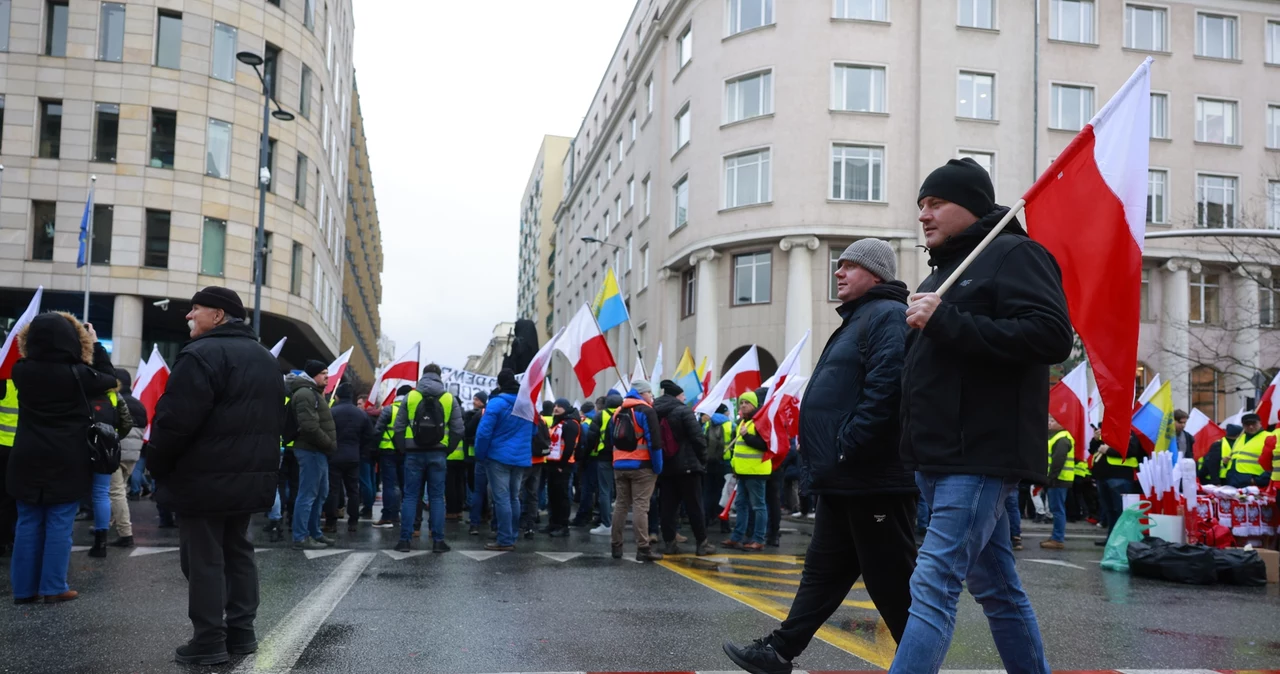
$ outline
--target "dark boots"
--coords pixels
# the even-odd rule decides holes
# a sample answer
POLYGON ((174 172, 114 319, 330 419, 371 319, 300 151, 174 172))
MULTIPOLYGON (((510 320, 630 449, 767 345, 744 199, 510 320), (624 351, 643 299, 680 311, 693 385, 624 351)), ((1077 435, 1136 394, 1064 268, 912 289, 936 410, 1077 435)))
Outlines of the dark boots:
POLYGON ((104 558, 107 556, 107 530, 93 530, 94 542, 89 552, 89 557, 104 558))
POLYGON ((134 537, 130 535, 131 536, 122 536, 110 544, 111 547, 127 548, 131 548, 135 547, 134 537))

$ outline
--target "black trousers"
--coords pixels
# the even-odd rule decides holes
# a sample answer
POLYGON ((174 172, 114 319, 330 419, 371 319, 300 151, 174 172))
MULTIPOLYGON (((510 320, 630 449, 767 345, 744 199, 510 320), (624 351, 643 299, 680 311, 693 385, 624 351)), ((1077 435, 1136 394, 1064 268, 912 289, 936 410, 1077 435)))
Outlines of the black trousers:
POLYGON ((447 467, 445 491, 446 514, 459 514, 463 512, 469 480, 468 471, 469 465, 463 461, 447 461, 447 467))
POLYGON ((286 522, 291 522, 291 516, 299 487, 299 468, 295 454, 291 449, 287 449, 283 452, 281 465, 278 475, 278 491, 280 496, 282 511, 282 516, 286 522))
POLYGON ((550 528, 567 528, 569 524, 571 505, 570 489, 573 471, 572 465, 566 462, 548 462, 545 467, 548 496, 549 524, 550 528))
POLYGON ((704 511, 702 496, 703 475, 699 473, 680 473, 670 474, 664 473, 659 477, 660 495, 659 509, 660 513, 662 538, 665 543, 675 542, 681 504, 687 516, 697 544, 701 544, 707 540, 705 517, 700 516, 704 511))
POLYGON ((867 591, 895 640, 900 641, 907 622, 911 600, 910 579, 915 567, 916 551, 914 532, 918 496, 910 495, 847 496, 823 495, 818 497, 813 535, 807 550, 800 585, 787 618, 770 638, 780 655, 793 659, 804 651, 817 631, 838 609, 859 577, 863 578, 867 591))
POLYGON ((14 542, 15 531, 17 516, 16 501, 9 495, 5 486, 8 459, 10 452, 10 447, 0 447, 0 548, 11 547, 14 542))
POLYGON ((189 584, 189 614, 194 630, 192 644, 217 644, 225 641, 227 630, 252 631, 259 603, 259 586, 253 546, 247 537, 251 515, 245 514, 219 517, 201 517, 185 515, 178 518, 181 569, 189 584))
POLYGON ((337 510, 341 507, 340 502, 344 493, 346 512, 349 522, 353 524, 358 523, 359 519, 360 487, 359 475, 360 467, 359 463, 343 464, 337 464, 329 463, 329 492, 326 499, 324 511, 327 523, 331 526, 335 525, 338 519, 337 510))

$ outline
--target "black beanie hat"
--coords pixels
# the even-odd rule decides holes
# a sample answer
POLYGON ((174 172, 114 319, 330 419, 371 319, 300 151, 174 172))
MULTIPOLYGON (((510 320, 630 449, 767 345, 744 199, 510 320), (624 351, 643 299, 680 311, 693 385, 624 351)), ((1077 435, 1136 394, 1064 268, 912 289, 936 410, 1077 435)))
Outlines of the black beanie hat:
POLYGON ((659 386, 663 393, 674 397, 684 393, 683 389, 672 381, 670 380, 662 380, 659 386))
POLYGON ((935 197, 958 205, 969 211, 977 218, 982 218, 995 209, 995 201, 994 188, 989 174, 974 160, 968 157, 961 159, 953 159, 930 173, 921 186, 917 199, 917 205, 927 197, 935 197))
POLYGON ((352 399, 353 391, 352 385, 348 382, 343 382, 336 387, 335 391, 335 395, 338 400, 345 401, 349 401, 352 399))
POLYGON ((500 371, 497 377, 497 381, 499 389, 518 389, 519 385, 514 373, 510 368, 505 368, 500 371))
POLYGON ((549 416, 553 414, 554 404, 552 401, 548 401, 544 400, 541 407, 541 412, 542 416, 549 416))
POLYGON ((190 303, 216 309, 221 309, 229 316, 243 320, 247 316, 246 311, 240 298, 236 292, 225 287, 209 286, 195 293, 190 303))
POLYGON ((409 384, 404 384, 397 388, 396 395, 397 397, 401 396, 405 396, 413 390, 413 386, 409 384))
POLYGON ((328 366, 326 363, 316 360, 307 360, 303 369, 307 376, 314 378, 317 375, 326 370, 328 366))
POLYGON ((483 403, 487 404, 489 398, 489 394, 483 391, 478 391, 473 395, 473 399, 476 399, 483 403))

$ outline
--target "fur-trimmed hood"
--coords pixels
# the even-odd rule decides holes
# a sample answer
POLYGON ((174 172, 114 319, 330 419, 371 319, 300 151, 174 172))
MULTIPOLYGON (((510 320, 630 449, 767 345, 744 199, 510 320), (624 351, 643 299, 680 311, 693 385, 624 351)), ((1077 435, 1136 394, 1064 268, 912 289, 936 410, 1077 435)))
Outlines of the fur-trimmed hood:
POLYGON ((74 363, 79 362, 92 366, 94 344, 88 332, 76 317, 67 312, 46 312, 35 317, 31 323, 20 329, 16 339, 22 357, 37 361, 74 363))

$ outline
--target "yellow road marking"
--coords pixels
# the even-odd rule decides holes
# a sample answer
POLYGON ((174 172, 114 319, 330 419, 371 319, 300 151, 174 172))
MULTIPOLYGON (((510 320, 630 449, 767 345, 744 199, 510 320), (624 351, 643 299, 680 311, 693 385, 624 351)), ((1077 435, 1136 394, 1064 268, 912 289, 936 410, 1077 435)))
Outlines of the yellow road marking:
MULTIPOLYGON (((745 569, 753 571, 762 571, 774 574, 785 575, 802 575, 802 569, 780 569, 771 567, 741 564, 734 562, 730 562, 721 567, 722 574, 726 568, 731 572, 740 569, 745 569)), ((698 570, 713 571, 709 569, 700 569, 698 570)))
MULTIPOLYGON (((789 593, 780 591, 756 589, 738 588, 737 591, 744 593, 758 595, 781 598, 790 600, 794 599, 794 593, 789 593)), ((875 610, 875 606, 873 602, 869 601, 849 600, 847 599, 842 602, 842 605, 855 608, 871 610, 875 610)))

